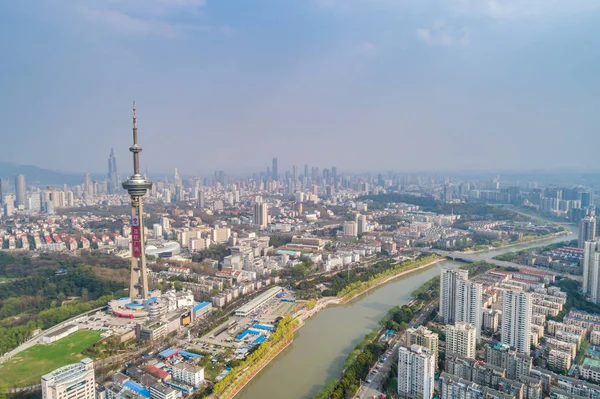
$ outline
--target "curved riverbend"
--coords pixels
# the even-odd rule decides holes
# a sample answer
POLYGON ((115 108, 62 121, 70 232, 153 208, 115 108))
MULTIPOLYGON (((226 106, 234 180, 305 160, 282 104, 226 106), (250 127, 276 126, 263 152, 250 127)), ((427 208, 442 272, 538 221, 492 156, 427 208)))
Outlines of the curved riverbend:
MULTIPOLYGON (((336 305, 328 307, 309 320, 305 324, 297 333, 294 342, 256 376, 235 398, 244 399, 284 398, 289 399, 310 399, 323 388, 329 380, 338 378, 343 368, 343 364, 349 352, 363 339, 364 335, 379 327, 378 323, 392 306, 407 304, 411 299, 411 293, 427 281, 439 274, 441 267, 457 267, 461 265, 451 261, 444 261, 428 268, 399 277, 360 296, 344 305, 336 305)), ((494 249, 483 253, 478 253, 482 258, 489 259, 499 254, 547 245, 557 242, 573 240, 572 234, 538 242, 526 243, 515 246, 494 249)))

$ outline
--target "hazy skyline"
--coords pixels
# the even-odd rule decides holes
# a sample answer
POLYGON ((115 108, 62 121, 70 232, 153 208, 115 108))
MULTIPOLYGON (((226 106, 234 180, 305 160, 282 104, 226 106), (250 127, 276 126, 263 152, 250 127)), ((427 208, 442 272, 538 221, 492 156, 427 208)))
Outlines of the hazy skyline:
POLYGON ((0 3, 0 47, 3 57, 0 79, 0 124, 3 153, 2 160, 73 172, 105 172, 111 147, 115 148, 120 175, 131 174, 131 100, 137 101, 143 169, 162 174, 176 167, 183 173, 210 176, 216 168, 235 173, 265 170, 274 155, 280 159, 280 171, 299 165, 337 166, 340 171, 389 170, 396 171, 546 169, 599 170, 600 104, 600 3, 596 0, 318 0, 291 1, 171 0, 39 0, 0 3))

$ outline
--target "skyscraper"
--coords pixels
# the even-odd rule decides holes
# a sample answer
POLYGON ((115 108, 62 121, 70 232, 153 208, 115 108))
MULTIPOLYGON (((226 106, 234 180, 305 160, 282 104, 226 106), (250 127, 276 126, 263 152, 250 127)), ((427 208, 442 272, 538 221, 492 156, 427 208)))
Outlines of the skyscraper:
POLYGON ((113 147, 111 150, 108 161, 108 181, 109 179, 108 189, 109 193, 113 193, 117 191, 118 187, 118 179, 116 159, 113 147))
POLYGON ((596 235, 596 218, 592 215, 588 215, 582 219, 579 223, 578 242, 578 248, 584 248, 585 241, 593 241, 596 235))
POLYGON ((583 208, 587 208, 593 205, 594 203, 593 199, 593 195, 591 192, 587 191, 583 191, 581 194, 581 207, 583 208))
POLYGON ((255 226, 262 230, 266 228, 268 223, 268 207, 266 203, 256 202, 254 205, 254 222, 255 226))
POLYGON ((148 298, 148 286, 145 251, 143 202, 142 198, 151 187, 152 183, 140 174, 139 161, 139 153, 143 150, 138 144, 138 134, 135 101, 133 104, 133 144, 130 150, 133 154, 133 174, 122 185, 125 190, 127 190, 131 198, 131 227, 132 243, 131 270, 129 290, 129 294, 132 300, 142 301, 148 298))
POLYGON ((471 324, 476 330, 476 336, 477 342, 479 342, 482 323, 482 284, 464 280, 457 280, 455 303, 455 322, 466 322, 471 324))
POLYGON ((446 353, 449 355, 458 355, 467 358, 475 359, 476 349, 476 330, 474 326, 466 322, 458 322, 453 325, 447 325, 445 330, 446 334, 446 353))
POLYGON ((90 195, 94 194, 94 187, 92 181, 91 176, 89 173, 85 173, 87 174, 84 174, 84 179, 83 188, 84 192, 90 195))
POLYGON ((468 270, 452 269, 441 269, 440 290, 440 302, 439 315, 445 324, 453 324, 456 320, 456 303, 457 281, 460 280, 468 280, 468 270))
POLYGON ((532 304, 532 300, 531 293, 509 289, 503 291, 503 309, 502 320, 501 343, 517 349, 520 353, 529 354, 530 352, 531 340, 530 336, 531 332, 532 304))
POLYGON ((584 248, 583 271, 584 282, 583 283, 583 292, 589 297, 591 301, 597 303, 600 298, 600 243, 596 241, 586 241, 584 248))
POLYGON ((42 399, 54 399, 58 398, 67 399, 95 399, 96 395, 95 390, 95 382, 94 367, 92 359, 88 358, 84 358, 78 363, 65 366, 57 369, 43 376, 41 380, 42 394, 42 399))
POLYGON ((427 349, 418 345, 412 345, 410 348, 400 347, 398 353, 398 395, 401 397, 406 397, 422 399, 431 399, 434 391, 434 375, 435 371, 434 354, 427 349))
POLYGON ((362 215, 358 215, 357 220, 358 232, 357 230, 358 235, 361 235, 365 233, 367 228, 367 217, 368 216, 360 214, 362 215))
POLYGON ((173 179, 173 183, 175 187, 175 191, 177 191, 182 188, 183 188, 183 185, 182 180, 178 172, 178 168, 175 168, 174 173, 173 179))
POLYGON ((15 177, 15 191, 16 195, 15 200, 15 207, 22 206, 26 206, 26 184, 25 175, 20 174, 15 177))
POLYGON ((274 157, 272 160, 272 178, 273 180, 277 180, 279 179, 278 168, 278 158, 274 157))
POLYGON ((7 178, 0 178, 0 204, 3 203, 4 199, 4 196, 8 194, 9 190, 9 182, 7 178))

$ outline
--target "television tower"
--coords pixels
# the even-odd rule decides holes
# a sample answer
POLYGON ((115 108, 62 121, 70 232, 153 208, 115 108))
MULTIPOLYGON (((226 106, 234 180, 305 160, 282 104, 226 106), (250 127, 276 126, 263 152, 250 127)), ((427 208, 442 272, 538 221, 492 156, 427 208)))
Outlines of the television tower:
POLYGON ((144 221, 143 202, 142 198, 152 186, 152 183, 140 174, 139 161, 139 153, 143 150, 138 144, 138 137, 135 100, 133 103, 133 144, 129 149, 133 154, 133 174, 126 181, 122 183, 122 187, 127 190, 131 198, 131 216, 132 254, 131 258, 129 295, 132 301, 138 300, 142 301, 148 298, 148 287, 144 235, 144 221))

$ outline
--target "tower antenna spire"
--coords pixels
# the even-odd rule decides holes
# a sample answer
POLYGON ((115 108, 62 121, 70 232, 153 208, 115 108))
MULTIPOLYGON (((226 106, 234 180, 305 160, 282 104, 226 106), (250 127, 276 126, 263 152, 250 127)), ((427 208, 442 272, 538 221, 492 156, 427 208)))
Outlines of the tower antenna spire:
POLYGON ((133 103, 133 144, 129 149, 133 154, 133 174, 122 185, 131 197, 131 209, 132 243, 131 272, 129 294, 132 300, 144 300, 148 298, 148 288, 146 264, 145 249, 144 224, 143 197, 152 186, 152 183, 139 173, 139 153, 143 150, 138 144, 138 135, 135 100, 133 103))

